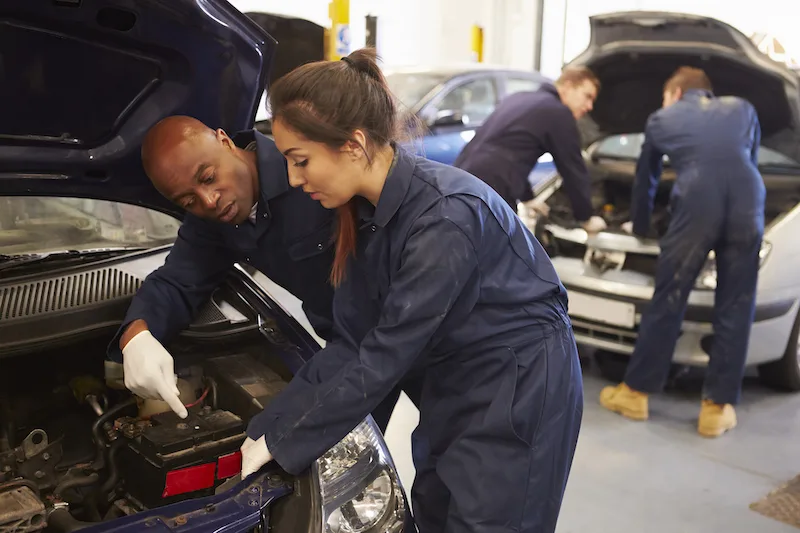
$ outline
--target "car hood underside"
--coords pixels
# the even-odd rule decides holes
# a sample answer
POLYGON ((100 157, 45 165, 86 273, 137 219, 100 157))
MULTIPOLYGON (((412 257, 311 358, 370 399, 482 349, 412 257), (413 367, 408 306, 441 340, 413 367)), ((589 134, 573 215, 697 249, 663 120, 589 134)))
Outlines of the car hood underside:
POLYGON ((794 72, 764 55, 753 43, 737 30, 724 23, 710 18, 672 13, 646 12, 631 12, 591 17, 591 45, 570 64, 589 67, 598 77, 602 86, 592 113, 583 120, 582 128, 589 142, 608 135, 643 131, 648 116, 661 107, 664 82, 681 66, 701 67, 708 75, 718 96, 733 95, 745 98, 753 104, 758 112, 765 144, 795 159, 800 140, 796 134, 798 119, 798 78, 794 72))
POLYGON ((0 38, 9 54, 3 54, 0 72, 0 94, 5 105, 0 112, 0 196, 17 194, 86 197, 140 204, 180 216, 182 212, 159 195, 144 174, 140 159, 141 141, 148 128, 169 115, 191 115, 210 126, 231 132, 251 127, 277 44, 266 32, 224 0, 181 0, 136 2, 129 0, 51 0, 47 1, 3 0, 0 4, 0 38))

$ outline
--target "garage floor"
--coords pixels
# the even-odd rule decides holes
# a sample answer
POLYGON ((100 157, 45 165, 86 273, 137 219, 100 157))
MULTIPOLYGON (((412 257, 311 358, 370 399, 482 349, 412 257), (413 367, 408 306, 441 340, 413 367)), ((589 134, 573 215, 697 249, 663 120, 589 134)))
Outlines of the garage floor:
MULTIPOLYGON (((798 531, 794 527, 763 516, 748 507, 800 473, 800 395, 780 394, 761 387, 755 378, 747 377, 742 404, 738 409, 739 425, 733 432, 717 440, 705 440, 695 433, 696 418, 699 407, 699 384, 691 379, 681 382, 680 390, 673 389, 650 401, 650 421, 645 423, 632 422, 602 409, 596 401, 600 390, 607 383, 587 358, 584 367, 586 405, 581 434, 557 533, 617 533, 646 531, 650 533, 706 533, 711 531, 772 533, 798 531)), ((419 418, 412 403, 404 397, 394 415, 387 432, 387 439, 406 488, 410 489, 414 473, 410 455, 409 437, 419 418)))

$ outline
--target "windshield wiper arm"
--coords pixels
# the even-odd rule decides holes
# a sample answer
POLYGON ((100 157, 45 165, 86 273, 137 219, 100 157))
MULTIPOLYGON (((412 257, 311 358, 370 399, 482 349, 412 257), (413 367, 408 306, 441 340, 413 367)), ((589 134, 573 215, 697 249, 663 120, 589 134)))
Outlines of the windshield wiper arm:
POLYGON ((101 255, 140 251, 148 249, 144 247, 111 247, 107 248, 103 248, 84 250, 69 250, 53 252, 26 254, 0 254, 0 271, 18 267, 27 264, 49 260, 54 260, 79 257, 89 257, 101 255))

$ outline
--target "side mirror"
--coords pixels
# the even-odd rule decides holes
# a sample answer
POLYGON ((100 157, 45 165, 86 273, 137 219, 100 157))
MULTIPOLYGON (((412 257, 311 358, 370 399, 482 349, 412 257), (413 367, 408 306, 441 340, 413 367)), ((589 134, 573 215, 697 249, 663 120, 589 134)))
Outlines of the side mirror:
POLYGON ((458 126, 463 126, 469 123, 469 118, 460 112, 451 110, 444 110, 438 112, 434 118, 429 123, 429 127, 458 126))

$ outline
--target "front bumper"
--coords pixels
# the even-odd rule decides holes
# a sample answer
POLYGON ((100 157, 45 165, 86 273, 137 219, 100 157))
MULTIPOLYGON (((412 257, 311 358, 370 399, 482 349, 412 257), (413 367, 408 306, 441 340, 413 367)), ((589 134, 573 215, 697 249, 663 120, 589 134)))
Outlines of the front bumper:
MULTIPOLYGON (((642 316, 650 306, 653 290, 651 277, 633 272, 619 271, 601 273, 576 258, 554 257, 553 263, 568 292, 571 304, 569 311, 576 340, 580 344, 623 354, 631 354, 634 349, 642 316), (618 311, 628 309, 628 320, 618 311), (589 300, 593 305, 585 305, 589 300)), ((785 351, 799 304, 796 299, 783 297, 765 298, 759 293, 749 344, 747 365, 755 365, 780 359, 785 351)), ((713 341, 714 291, 692 291, 673 359, 675 363, 696 366, 708 365, 710 348, 713 341)))
POLYGON ((275 500, 290 493, 293 487, 291 478, 277 470, 272 470, 243 481, 228 491, 209 497, 190 500, 136 514, 86 528, 80 531, 87 533, 138 533, 144 531, 151 533, 243 533, 258 528, 262 531, 267 531, 269 516, 267 509, 275 500))

